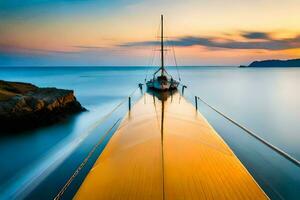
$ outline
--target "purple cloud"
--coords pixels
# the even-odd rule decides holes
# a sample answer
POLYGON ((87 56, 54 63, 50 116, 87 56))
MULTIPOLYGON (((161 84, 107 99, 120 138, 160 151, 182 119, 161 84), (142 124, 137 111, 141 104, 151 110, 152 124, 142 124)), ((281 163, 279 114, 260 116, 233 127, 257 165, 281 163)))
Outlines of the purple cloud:
MULTIPOLYGON (((284 39, 273 39, 268 33, 258 32, 248 32, 240 34, 241 36, 250 40, 247 41, 229 40, 225 40, 220 37, 204 37, 186 36, 168 41, 175 46, 183 47, 190 46, 197 46, 195 45, 211 48, 237 49, 250 49, 273 50, 283 50, 296 48, 300 48, 300 35, 292 38, 284 39), (256 41, 252 39, 264 39, 261 41, 256 41)), ((147 46, 151 46, 158 45, 160 41, 143 41, 139 42, 131 42, 119 45, 125 47, 147 46)))

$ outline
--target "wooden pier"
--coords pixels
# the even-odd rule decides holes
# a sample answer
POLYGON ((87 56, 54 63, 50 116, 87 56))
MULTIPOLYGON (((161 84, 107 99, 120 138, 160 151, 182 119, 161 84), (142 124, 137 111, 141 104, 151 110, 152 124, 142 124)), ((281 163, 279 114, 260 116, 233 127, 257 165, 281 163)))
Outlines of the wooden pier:
POLYGON ((151 200, 166 199, 174 200, 211 199, 226 199, 230 200, 239 199, 269 199, 225 142, 200 113, 196 111, 195 107, 177 93, 170 97, 163 103, 157 97, 147 94, 134 105, 128 113, 87 176, 73 199, 99 199, 108 200, 115 199, 130 200, 135 199, 140 200, 147 199, 151 200))

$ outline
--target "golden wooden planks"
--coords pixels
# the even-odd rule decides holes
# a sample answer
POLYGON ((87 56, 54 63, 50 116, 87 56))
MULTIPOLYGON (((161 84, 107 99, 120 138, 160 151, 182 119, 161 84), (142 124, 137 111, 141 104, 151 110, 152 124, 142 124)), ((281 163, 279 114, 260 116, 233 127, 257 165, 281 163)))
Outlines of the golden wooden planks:
POLYGON ((120 127, 113 136, 93 167, 73 199, 102 199, 106 200, 115 199, 168 199, 172 200, 179 199, 262 199, 268 198, 230 149, 209 124, 200 114, 196 112, 194 107, 178 94, 174 95, 162 104, 158 99, 146 94, 132 109, 123 120, 120 127), (162 120, 162 109, 164 113, 163 131, 161 130, 162 120))

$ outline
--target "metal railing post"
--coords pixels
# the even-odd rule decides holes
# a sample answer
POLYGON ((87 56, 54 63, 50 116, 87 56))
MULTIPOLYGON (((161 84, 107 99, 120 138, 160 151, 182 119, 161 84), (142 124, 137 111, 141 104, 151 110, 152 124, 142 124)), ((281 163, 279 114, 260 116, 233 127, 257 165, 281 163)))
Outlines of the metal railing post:
POLYGON ((184 84, 182 87, 182 95, 184 95, 184 89, 187 88, 184 84))
POLYGON ((198 98, 199 97, 195 96, 195 106, 197 111, 198 109, 198 103, 197 102, 198 98))
POLYGON ((138 86, 140 89, 141 91, 143 88, 143 84, 141 83, 139 83, 138 86))
POLYGON ((131 97, 129 95, 128 102, 129 112, 131 109, 131 97))

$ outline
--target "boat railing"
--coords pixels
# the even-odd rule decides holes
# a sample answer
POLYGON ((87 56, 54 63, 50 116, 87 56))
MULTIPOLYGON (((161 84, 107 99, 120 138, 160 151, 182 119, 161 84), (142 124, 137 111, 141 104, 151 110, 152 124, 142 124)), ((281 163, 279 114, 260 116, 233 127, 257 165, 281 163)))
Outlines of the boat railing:
POLYGON ((282 184, 271 180, 280 177, 287 177, 284 181, 282 178, 281 182, 286 181, 286 185, 292 184, 293 180, 296 184, 300 179, 300 164, 299 160, 286 151, 270 142, 254 131, 244 125, 243 125, 216 107, 212 105, 200 95, 193 92, 188 86, 181 84, 179 90, 182 96, 183 96, 193 104, 195 105, 195 110, 201 112, 219 134, 226 142, 256 180, 259 184, 268 194, 272 194, 270 198, 274 197, 276 199, 283 199, 288 198, 290 194, 282 194, 282 184))
POLYGON ((95 132, 95 135, 98 135, 97 142, 92 142, 94 143, 88 151, 86 151, 86 156, 81 162, 78 166, 70 175, 63 185, 58 188, 58 192, 54 199, 57 200, 62 199, 63 195, 65 199, 72 198, 75 194, 84 178, 87 174, 102 151, 109 140, 117 129, 120 124, 122 119, 127 112, 131 109, 132 105, 142 97, 143 89, 143 84, 139 84, 139 86, 132 91, 129 95, 125 97, 108 113, 89 127, 89 132, 95 132))

